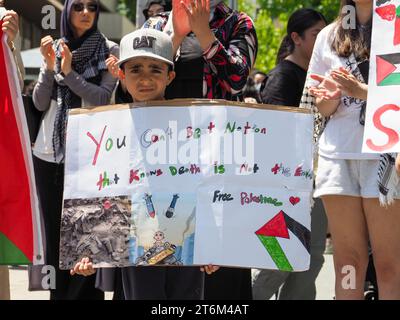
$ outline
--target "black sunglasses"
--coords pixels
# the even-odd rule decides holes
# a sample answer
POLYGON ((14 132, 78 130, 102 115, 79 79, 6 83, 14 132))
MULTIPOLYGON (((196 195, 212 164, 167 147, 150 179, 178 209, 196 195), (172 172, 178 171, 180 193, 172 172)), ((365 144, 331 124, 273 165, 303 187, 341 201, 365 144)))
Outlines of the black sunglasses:
POLYGON ((98 4, 96 3, 90 3, 86 5, 85 4, 80 2, 81 3, 75 3, 72 5, 72 9, 77 12, 81 12, 86 8, 90 12, 97 12, 98 8, 98 4))

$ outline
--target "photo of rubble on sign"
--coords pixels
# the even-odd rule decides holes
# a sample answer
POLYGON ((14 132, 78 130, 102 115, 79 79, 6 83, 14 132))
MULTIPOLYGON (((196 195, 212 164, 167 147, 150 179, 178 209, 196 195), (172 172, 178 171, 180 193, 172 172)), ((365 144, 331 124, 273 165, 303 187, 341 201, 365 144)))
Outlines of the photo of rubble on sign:
POLYGON ((84 257, 89 257, 96 266, 100 267, 123 266, 129 264, 129 240, 131 212, 131 202, 126 195, 119 197, 112 197, 85 199, 68 199, 64 201, 64 206, 61 224, 60 255, 60 269, 70 269, 79 261, 84 257))

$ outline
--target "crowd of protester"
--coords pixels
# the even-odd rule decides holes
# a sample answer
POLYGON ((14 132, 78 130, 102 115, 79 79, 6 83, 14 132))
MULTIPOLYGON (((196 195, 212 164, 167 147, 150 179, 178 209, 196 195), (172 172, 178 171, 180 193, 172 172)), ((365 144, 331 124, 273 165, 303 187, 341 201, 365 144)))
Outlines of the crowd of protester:
MULTIPOLYGON (((114 299, 248 299, 269 299, 275 294, 278 299, 316 299, 316 279, 323 265, 327 225, 332 239, 336 280, 335 299, 362 299, 370 248, 373 253, 380 299, 400 299, 400 256, 392 253, 400 251, 400 203, 396 201, 384 207, 380 205, 377 178, 379 155, 361 153, 363 125, 359 120, 367 99, 368 81, 362 67, 370 59, 373 0, 341 0, 341 6, 352 5, 356 9, 357 24, 355 30, 343 28, 342 23, 345 16, 342 12, 330 25, 321 13, 313 9, 299 9, 290 16, 274 69, 266 73, 254 69, 259 44, 252 19, 245 13, 233 10, 221 0, 193 1, 191 7, 181 2, 172 7, 164 1, 150 0, 142 12, 147 20, 141 29, 125 36, 119 45, 108 40, 97 28, 101 8, 98 0, 66 0, 61 17, 61 36, 58 40, 46 35, 41 41, 40 50, 43 57, 43 64, 37 82, 25 88, 24 93, 32 94, 34 106, 45 114, 33 148, 35 173, 44 224, 46 247, 46 263, 56 266, 56 288, 51 290, 51 300, 104 299, 104 291, 114 291, 114 299), (120 268, 96 271, 87 257, 81 260, 71 272, 58 270, 58 263, 64 175, 65 127, 68 110, 116 103, 149 101, 166 98, 201 98, 295 107, 311 107, 324 128, 318 130, 319 150, 315 184, 315 204, 311 214, 311 261, 309 271, 292 273, 280 271, 210 266, 177 268, 120 268), (164 44, 164 52, 153 52, 160 71, 156 76, 144 57, 120 56, 133 37, 152 36, 164 44), (134 77, 143 77, 160 85, 160 91, 154 96, 142 97, 135 87, 134 77), (356 288, 349 290, 341 286, 343 278, 342 267, 352 265, 356 270, 356 288), (127 65, 134 62, 140 64, 135 75, 127 65), (304 96, 312 96, 312 103, 304 103, 304 96), (184 17, 188 24, 180 23, 184 17)), ((2 19, 2 29, 8 36, 8 45, 15 55, 22 83, 23 72, 15 39, 18 33, 18 14, 7 10, 2 19)), ((7 268, 1 267, 0 272, 0 300, 9 298, 7 268)), ((400 176, 400 160, 398 156, 396 168, 400 176)))

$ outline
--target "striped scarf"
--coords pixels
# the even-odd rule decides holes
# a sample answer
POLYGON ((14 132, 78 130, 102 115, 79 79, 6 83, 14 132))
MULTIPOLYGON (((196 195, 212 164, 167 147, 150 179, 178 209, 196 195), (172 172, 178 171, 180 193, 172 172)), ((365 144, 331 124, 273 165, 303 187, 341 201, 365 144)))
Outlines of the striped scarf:
MULTIPOLYGON (((55 161, 57 161, 57 155, 61 154, 63 159, 65 155, 65 140, 68 110, 74 108, 81 107, 82 102, 81 97, 77 96, 64 82, 64 77, 62 73, 61 64, 62 57, 60 41, 59 39, 55 45, 56 59, 55 72, 57 109, 55 118, 53 135, 52 139, 54 156, 55 161)), ((72 52, 72 69, 87 81, 94 84, 100 84, 102 72, 108 70, 105 61, 108 57, 110 52, 107 46, 106 39, 99 31, 96 31, 84 41, 80 47, 72 52)), ((64 37, 63 39, 67 44, 67 41, 64 37)))

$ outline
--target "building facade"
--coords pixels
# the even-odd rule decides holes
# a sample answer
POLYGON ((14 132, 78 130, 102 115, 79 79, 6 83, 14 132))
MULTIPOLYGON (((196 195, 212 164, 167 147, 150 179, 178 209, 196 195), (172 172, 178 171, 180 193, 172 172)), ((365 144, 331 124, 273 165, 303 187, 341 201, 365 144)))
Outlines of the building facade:
MULTIPOLYGON (((26 50, 38 47, 40 44, 40 39, 48 34, 58 39, 60 32, 60 18, 63 7, 64 0, 5 0, 5 4, 8 9, 15 10, 20 16, 20 26, 21 50, 26 50), (49 12, 55 13, 55 28, 49 28, 49 12)), ((101 13, 99 21, 99 29, 112 41, 119 42, 123 35, 127 34, 135 29, 135 24, 116 12, 118 0, 101 0, 101 13)))

